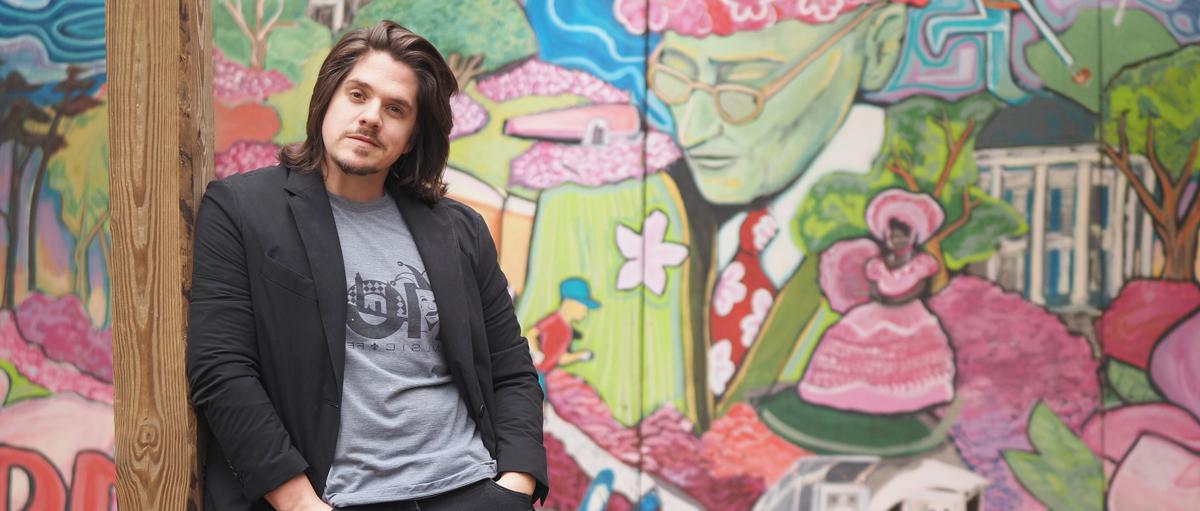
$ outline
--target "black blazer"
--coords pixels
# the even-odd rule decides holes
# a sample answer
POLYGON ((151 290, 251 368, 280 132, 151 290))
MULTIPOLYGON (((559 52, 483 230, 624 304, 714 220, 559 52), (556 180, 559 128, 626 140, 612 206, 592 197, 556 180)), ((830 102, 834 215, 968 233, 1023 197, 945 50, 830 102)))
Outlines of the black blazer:
MULTIPOLYGON (((321 175, 275 166, 209 183, 197 216, 186 360, 191 400, 208 433, 198 441, 206 457, 204 491, 205 509, 234 510, 271 509, 262 496, 300 472, 305 473, 319 495, 323 493, 339 430, 347 302, 343 260, 331 208, 321 175)), ((425 265, 438 304, 445 357, 458 388, 500 470, 530 473, 538 482, 534 499, 544 499, 548 491, 545 451, 542 442, 542 396, 525 339, 521 335, 493 242, 481 217, 467 206, 446 198, 431 206, 414 198, 389 178, 388 187, 409 227, 425 265)))

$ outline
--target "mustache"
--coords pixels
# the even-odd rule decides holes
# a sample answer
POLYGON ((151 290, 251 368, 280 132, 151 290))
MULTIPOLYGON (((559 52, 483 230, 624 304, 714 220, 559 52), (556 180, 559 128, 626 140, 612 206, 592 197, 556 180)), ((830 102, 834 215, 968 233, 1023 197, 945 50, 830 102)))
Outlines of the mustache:
POLYGON ((345 137, 356 136, 364 137, 376 145, 382 147, 383 145, 378 139, 375 135, 374 130, 353 130, 345 133, 344 134, 345 137))

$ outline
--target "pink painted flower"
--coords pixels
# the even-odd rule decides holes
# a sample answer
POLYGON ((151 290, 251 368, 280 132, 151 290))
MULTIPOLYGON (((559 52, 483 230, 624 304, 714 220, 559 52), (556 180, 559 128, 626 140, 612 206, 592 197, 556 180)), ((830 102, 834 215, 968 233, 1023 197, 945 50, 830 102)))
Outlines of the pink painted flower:
POLYGON ((734 306, 744 300, 748 292, 742 281, 745 275, 745 267, 741 262, 733 261, 721 273, 720 278, 715 286, 713 300, 714 308, 719 316, 727 316, 734 306))
POLYGON ((1200 417, 1200 342, 1200 312, 1194 312, 1186 319, 1170 330, 1158 343, 1151 355, 1149 373, 1155 385, 1169 401, 1190 412, 1193 416, 1200 417))
POLYGON ((619 250, 626 260, 619 271, 616 287, 621 290, 628 290, 644 284, 648 290, 660 296, 665 291, 667 280, 666 268, 680 266, 688 255, 688 249, 685 245, 664 240, 669 220, 661 210, 654 210, 644 221, 640 234, 623 224, 618 224, 616 228, 616 242, 619 250))
POLYGON ((1200 454, 1167 439, 1151 435, 1146 435, 1139 438, 1114 474, 1107 496, 1107 508, 1116 510, 1131 509, 1152 509, 1162 511, 1193 511, 1200 501, 1200 454))
MULTIPOLYGON (((613 11, 615 18, 629 33, 642 34, 648 29, 653 32, 672 31, 682 35, 697 37, 705 37, 711 35, 726 36, 737 32, 761 30, 783 20, 796 20, 809 24, 828 23, 864 4, 872 3, 874 0, 657 0, 647 3, 643 0, 614 0, 613 11)), ((919 7, 927 4, 928 0, 889 0, 919 7)))
POLYGON ((712 19, 705 7, 704 0, 656 0, 648 4, 643 0, 616 0, 613 5, 615 18, 632 34, 641 34, 646 32, 648 19, 650 32, 658 32, 672 30, 685 35, 706 35, 712 32, 712 19))
POLYGON ((709 385, 714 395, 719 395, 723 394, 729 381, 735 372, 736 368, 731 358, 732 352, 732 344, 730 340, 722 339, 713 344, 710 348, 708 360, 709 364, 708 373, 709 385))
POLYGON ((754 291, 751 300, 751 312, 747 316, 743 317, 739 324, 741 332, 741 342, 744 347, 750 347, 756 339, 760 329, 773 303, 773 295, 765 289, 759 288, 754 291))
POLYGON ((1150 377, 1167 402, 1130 405, 1108 410, 1089 419, 1083 429, 1082 440, 1103 460, 1106 474, 1111 476, 1107 498, 1109 509, 1144 509, 1189 510, 1200 500, 1200 422, 1196 421, 1200 408, 1200 393, 1196 389, 1196 375, 1200 373, 1200 343, 1196 343, 1200 330, 1200 313, 1194 313, 1166 333, 1158 342, 1150 358, 1149 371, 1150 377))
POLYGON ((277 158, 279 147, 274 144, 267 142, 241 141, 235 143, 227 150, 216 154, 214 160, 215 175, 218 180, 231 175, 251 171, 259 168, 278 164, 277 158))

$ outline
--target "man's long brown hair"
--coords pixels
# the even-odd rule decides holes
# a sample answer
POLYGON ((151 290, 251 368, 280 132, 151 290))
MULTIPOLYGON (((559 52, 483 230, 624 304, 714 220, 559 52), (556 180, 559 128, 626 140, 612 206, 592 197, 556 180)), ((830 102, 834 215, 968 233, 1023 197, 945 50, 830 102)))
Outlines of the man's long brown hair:
POLYGON ((434 203, 445 195, 446 190, 443 175, 449 152, 449 137, 453 122, 449 99, 458 89, 455 76, 439 52, 430 42, 395 22, 384 20, 370 27, 355 29, 345 34, 332 49, 322 64, 311 98, 304 142, 287 145, 279 151, 279 162, 300 172, 320 172, 325 160, 326 152, 322 134, 322 124, 331 99, 355 64, 372 51, 384 52, 412 68, 418 80, 416 119, 411 142, 412 150, 400 157, 389 170, 389 178, 427 203, 434 203))

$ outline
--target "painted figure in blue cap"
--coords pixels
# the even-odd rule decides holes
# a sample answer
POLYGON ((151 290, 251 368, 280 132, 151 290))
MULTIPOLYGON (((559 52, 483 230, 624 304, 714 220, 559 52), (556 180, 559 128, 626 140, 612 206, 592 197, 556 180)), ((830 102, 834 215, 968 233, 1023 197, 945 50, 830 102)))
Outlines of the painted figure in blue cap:
POLYGON ((578 352, 568 352, 569 344, 582 336, 573 326, 586 318, 590 310, 599 308, 600 304, 593 298, 587 281, 576 277, 563 279, 559 285, 560 303, 558 309, 539 320, 527 333, 535 365, 538 371, 543 374, 555 367, 569 365, 576 362, 591 360, 593 353, 589 350, 578 352))

